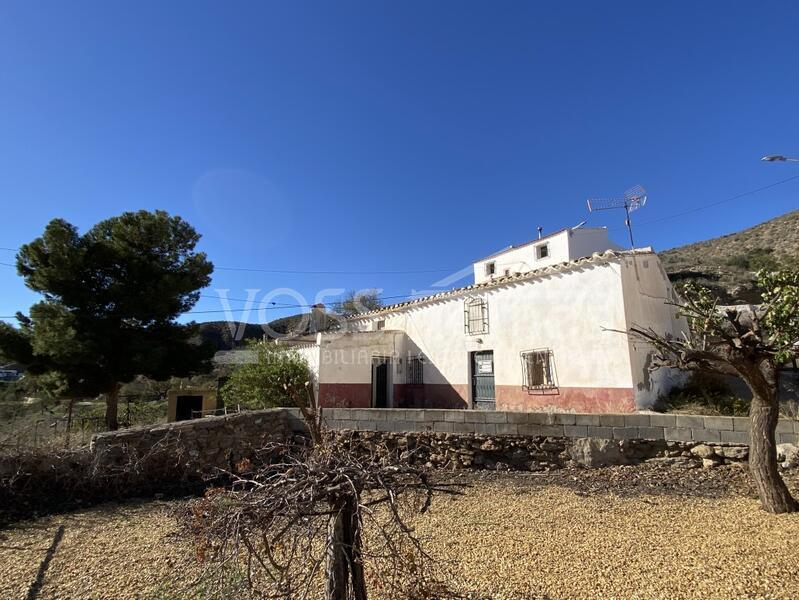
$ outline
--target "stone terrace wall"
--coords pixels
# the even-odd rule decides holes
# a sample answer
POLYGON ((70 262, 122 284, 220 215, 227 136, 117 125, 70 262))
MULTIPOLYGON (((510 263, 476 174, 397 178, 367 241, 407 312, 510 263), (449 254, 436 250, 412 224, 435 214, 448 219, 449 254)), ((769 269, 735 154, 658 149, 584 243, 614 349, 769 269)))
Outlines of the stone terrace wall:
MULTIPOLYGON (((323 412, 329 428, 391 432, 432 432, 486 435, 508 435, 629 440, 633 439, 740 444, 749 444, 749 418, 682 415, 648 413, 620 414, 534 413, 429 409, 360 409, 330 408, 323 412)), ((777 443, 799 443, 799 421, 781 420, 777 428, 777 443)), ((296 427, 298 410, 286 409, 296 427)))
POLYGON ((160 462, 168 463, 170 468, 184 471, 199 470, 210 467, 229 468, 236 461, 249 455, 269 441, 281 441, 292 434, 289 417, 284 409, 267 410, 206 417, 198 419, 96 434, 92 439, 91 450, 101 464, 122 464, 136 458, 156 454, 162 455, 160 462))

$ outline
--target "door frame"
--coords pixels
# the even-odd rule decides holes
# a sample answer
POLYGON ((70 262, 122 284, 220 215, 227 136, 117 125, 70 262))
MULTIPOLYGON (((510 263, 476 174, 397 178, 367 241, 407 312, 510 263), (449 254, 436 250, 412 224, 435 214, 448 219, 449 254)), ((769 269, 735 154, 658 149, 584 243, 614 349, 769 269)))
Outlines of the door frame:
POLYGON ((493 410, 496 410, 496 365, 494 353, 494 348, 489 349, 481 349, 468 352, 469 370, 469 384, 470 406, 471 410, 478 410, 477 405, 476 385, 475 358, 476 354, 491 354, 492 368, 492 374, 494 393, 494 406, 493 410))
POLYGON ((392 358, 389 356, 375 355, 372 357, 370 370, 371 376, 371 408, 375 408, 376 395, 377 389, 375 383, 375 375, 376 367, 381 364, 386 364, 386 408, 393 408, 393 377, 392 358))

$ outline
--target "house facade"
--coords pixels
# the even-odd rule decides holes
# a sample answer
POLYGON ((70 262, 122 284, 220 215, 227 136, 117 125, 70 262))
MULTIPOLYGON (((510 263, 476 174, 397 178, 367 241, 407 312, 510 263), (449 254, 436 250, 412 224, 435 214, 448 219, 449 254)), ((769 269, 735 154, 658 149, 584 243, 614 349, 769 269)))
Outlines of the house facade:
POLYGON ((634 324, 678 336, 686 325, 665 302, 674 298, 672 288, 656 254, 650 248, 627 251, 606 248, 607 236, 591 232, 591 244, 581 234, 569 235, 569 230, 475 262, 475 284, 350 317, 344 330, 290 342, 309 361, 321 405, 331 407, 411 407, 530 411, 625 412, 651 408, 659 395, 669 390, 678 375, 668 370, 650 371, 652 348, 629 338, 624 332, 634 324), (581 257, 569 258, 573 239, 586 252, 591 248, 598 250, 581 257), (515 270, 499 273, 498 267, 513 263, 515 270), (543 257, 539 248, 542 243, 550 245, 543 257), (486 265, 493 261, 495 266, 489 274, 486 265))

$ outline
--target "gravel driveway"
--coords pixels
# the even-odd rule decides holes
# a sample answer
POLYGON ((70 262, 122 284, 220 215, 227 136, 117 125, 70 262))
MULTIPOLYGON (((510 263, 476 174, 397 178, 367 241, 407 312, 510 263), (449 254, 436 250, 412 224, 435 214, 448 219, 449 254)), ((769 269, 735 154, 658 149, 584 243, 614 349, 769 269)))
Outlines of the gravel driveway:
MULTIPOLYGON (((732 467, 686 470, 645 465, 585 471, 567 469, 547 474, 465 474, 471 485, 464 496, 438 499, 429 513, 414 524, 432 554, 452 562, 452 587, 486 598, 791 598, 799 598, 799 564, 795 554, 799 531, 799 514, 772 516, 760 511, 744 470, 732 467)), ((171 536, 176 527, 168 512, 173 503, 149 502, 105 506, 25 523, 0 533, 0 598, 139 598, 162 599, 204 595, 185 591, 195 572, 191 547, 171 536)), ((789 482, 796 491, 795 478, 789 482)))

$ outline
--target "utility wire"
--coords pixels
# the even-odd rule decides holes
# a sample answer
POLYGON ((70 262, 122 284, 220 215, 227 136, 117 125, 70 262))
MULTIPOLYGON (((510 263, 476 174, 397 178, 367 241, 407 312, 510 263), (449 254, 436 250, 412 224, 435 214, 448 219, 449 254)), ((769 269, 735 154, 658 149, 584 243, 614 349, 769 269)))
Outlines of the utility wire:
MULTIPOLYGON (((272 310, 290 308, 313 308, 316 304, 296 304, 278 303, 271 301, 253 301, 255 305, 262 304, 270 304, 274 306, 263 307, 264 310, 272 310), (281 304, 276 307, 275 304, 281 304)), ((385 300, 403 298, 409 299, 419 296, 426 296, 431 295, 425 291, 424 293, 408 294, 389 296, 379 296, 378 299, 385 300)), ((228 312, 227 310, 205 310, 203 311, 190 311, 182 314, 202 314, 221 313, 228 312)), ((253 309, 253 307, 248 308, 231 309, 230 312, 242 312, 253 309)), ((239 298, 227 298, 227 300, 234 301, 249 302, 250 300, 239 298)), ((201 297, 217 299, 221 297, 201 294, 201 297)), ((322 304, 328 307, 335 305, 337 303, 315 303, 322 304)))
MULTIPOLYGON (((732 196, 728 198, 686 210, 681 212, 640 223, 636 222, 634 226, 638 227, 648 225, 676 218, 697 212, 751 195, 767 190, 794 180, 799 179, 799 174, 791 177, 751 190, 732 196)), ((617 228, 611 228, 611 230, 621 230, 627 228, 619 227, 617 228)))
POLYGON ((352 270, 348 271, 334 270, 284 270, 235 267, 215 267, 215 270, 221 270, 265 273, 278 274, 321 274, 344 275, 378 275, 401 274, 423 274, 438 273, 452 271, 452 269, 414 270, 393 270, 362 271, 352 270))

